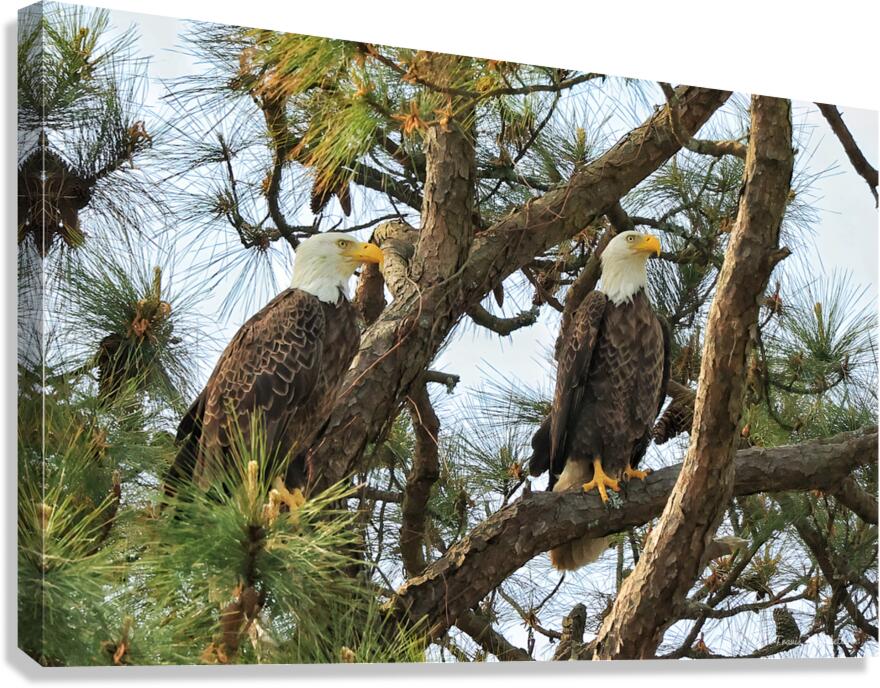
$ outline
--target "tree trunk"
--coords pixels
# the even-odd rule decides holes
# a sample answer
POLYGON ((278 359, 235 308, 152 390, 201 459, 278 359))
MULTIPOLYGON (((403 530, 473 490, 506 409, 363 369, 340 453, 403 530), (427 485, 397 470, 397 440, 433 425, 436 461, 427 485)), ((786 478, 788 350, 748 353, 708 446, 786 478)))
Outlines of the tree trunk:
POLYGON ((690 444, 681 473, 656 528, 652 531, 638 564, 625 582, 597 637, 596 658, 652 658, 668 625, 676 619, 679 608, 702 567, 705 549, 714 535, 734 488, 734 445, 741 413, 747 361, 762 297, 770 275, 781 254, 778 249, 779 232, 788 197, 793 166, 792 131, 789 101, 753 96, 751 108, 751 131, 737 221, 732 231, 708 320, 690 444))

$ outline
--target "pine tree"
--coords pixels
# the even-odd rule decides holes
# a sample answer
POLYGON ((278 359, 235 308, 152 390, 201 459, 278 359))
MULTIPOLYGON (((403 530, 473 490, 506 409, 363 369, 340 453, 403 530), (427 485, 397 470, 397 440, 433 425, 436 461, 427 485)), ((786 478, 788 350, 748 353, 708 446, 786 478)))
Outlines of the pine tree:
MULTIPOLYGON (((19 34, 19 645, 44 665, 206 663, 460 661, 591 658, 601 629, 634 571, 663 506, 636 486, 614 510, 599 512, 572 497, 548 494, 526 474, 531 436, 549 411, 554 352, 546 353, 547 384, 538 388, 492 374, 461 403, 458 375, 433 368, 443 346, 476 332, 507 336, 538 324, 563 333, 570 308, 598 282, 600 253, 613 234, 635 228, 660 234, 665 252, 651 264, 650 298, 672 327, 672 384, 648 460, 653 468, 680 463, 689 441, 710 308, 739 211, 751 125, 747 100, 714 91, 379 45, 193 23, 184 44, 203 71, 167 85, 165 111, 148 107, 136 32, 113 30, 109 14, 48 4, 22 13, 19 34), (182 483, 170 497, 161 486, 175 454, 175 427, 226 341, 210 342, 215 322, 262 306, 302 238, 335 228, 369 232, 386 253, 384 269, 361 272, 355 301, 364 319, 360 353, 316 451, 328 479, 304 498, 265 471, 269 450, 259 436, 239 437, 233 468, 207 493, 182 483), (558 542, 609 524, 611 548, 589 569, 559 577, 540 555, 558 542)), ((748 359, 737 455, 760 485, 734 491, 716 535, 717 543, 654 652, 665 657, 764 656, 812 651, 861 656, 876 649, 876 321, 867 292, 845 273, 816 276, 809 235, 817 223, 806 133, 795 127, 795 170, 783 215, 780 261, 764 294, 748 359), (778 473, 780 463, 800 460, 805 467, 801 483, 778 473)))

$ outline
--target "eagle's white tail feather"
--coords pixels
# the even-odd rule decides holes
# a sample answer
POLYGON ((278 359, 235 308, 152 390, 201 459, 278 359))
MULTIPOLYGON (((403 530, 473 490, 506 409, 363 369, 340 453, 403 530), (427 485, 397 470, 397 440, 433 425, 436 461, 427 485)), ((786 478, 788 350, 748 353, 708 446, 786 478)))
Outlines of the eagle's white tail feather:
MULTIPOLYGON (((575 570, 592 562, 599 558, 609 544, 609 537, 595 538, 583 537, 571 541, 550 551, 551 564, 558 570, 575 570)), ((580 489, 582 484, 588 481, 591 477, 591 467, 584 462, 574 461, 568 461, 553 489, 554 492, 560 492, 576 488, 580 489)))

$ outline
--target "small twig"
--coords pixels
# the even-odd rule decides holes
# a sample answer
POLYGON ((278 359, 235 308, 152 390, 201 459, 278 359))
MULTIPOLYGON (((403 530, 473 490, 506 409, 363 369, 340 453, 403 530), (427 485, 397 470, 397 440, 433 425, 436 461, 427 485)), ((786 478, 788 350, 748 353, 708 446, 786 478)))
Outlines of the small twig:
POLYGON ((731 155, 745 160, 747 148, 741 141, 731 140, 711 140, 697 139, 686 135, 682 128, 679 115, 677 98, 671 85, 665 82, 659 82, 666 98, 669 109, 673 133, 680 144, 685 148, 694 152, 715 157, 721 157, 725 155, 731 155))
POLYGON ((460 381, 460 375, 433 370, 426 370, 423 376, 425 382, 436 383, 443 384, 447 389, 447 393, 451 394, 456 386, 460 381))
POLYGON ((475 323, 500 335, 505 336, 509 335, 516 330, 533 325, 537 320, 540 310, 537 306, 516 316, 509 318, 504 318, 493 315, 481 305, 477 304, 467 310, 467 314, 475 323))

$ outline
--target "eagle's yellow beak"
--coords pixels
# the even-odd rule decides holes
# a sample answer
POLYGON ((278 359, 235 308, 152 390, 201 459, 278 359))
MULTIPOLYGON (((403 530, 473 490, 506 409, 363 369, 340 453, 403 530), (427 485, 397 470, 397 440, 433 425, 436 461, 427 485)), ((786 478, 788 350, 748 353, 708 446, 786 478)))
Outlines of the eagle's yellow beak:
POLYGON ((641 238, 641 242, 634 247, 634 250, 641 253, 653 254, 659 256, 661 252, 661 245, 658 236, 647 234, 641 238))
POLYGON ((349 247, 346 248, 341 252, 347 257, 361 263, 369 263, 382 264, 383 258, 383 252, 377 245, 369 243, 354 243, 349 247))

